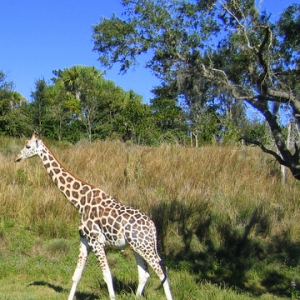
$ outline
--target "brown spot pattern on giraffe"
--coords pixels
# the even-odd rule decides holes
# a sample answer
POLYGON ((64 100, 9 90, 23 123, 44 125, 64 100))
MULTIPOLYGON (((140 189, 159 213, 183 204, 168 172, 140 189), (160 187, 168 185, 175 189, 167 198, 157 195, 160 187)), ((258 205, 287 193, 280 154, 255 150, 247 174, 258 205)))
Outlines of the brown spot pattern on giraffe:
POLYGON ((78 199, 79 197, 79 193, 76 191, 72 191, 72 194, 73 198, 78 199))
POLYGON ((72 187, 74 188, 72 189, 78 190, 81 186, 81 184, 76 181, 74 182, 72 187))
POLYGON ((53 163, 52 161, 52 167, 56 168, 60 166, 54 161, 53 163))
POLYGON ((89 191, 90 191, 90 188, 89 187, 85 185, 86 186, 83 186, 80 190, 80 194, 84 195, 85 194, 89 191))

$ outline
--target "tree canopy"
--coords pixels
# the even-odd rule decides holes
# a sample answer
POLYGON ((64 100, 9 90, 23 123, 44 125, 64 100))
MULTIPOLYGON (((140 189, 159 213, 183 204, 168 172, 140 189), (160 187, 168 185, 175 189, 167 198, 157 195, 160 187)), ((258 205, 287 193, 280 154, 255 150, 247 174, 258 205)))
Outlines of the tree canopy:
POLYGON ((21 107, 26 101, 22 95, 14 90, 14 85, 12 81, 7 81, 7 77, 5 73, 0 70, 0 134, 6 134, 12 136, 17 136, 21 135, 24 131, 28 130, 28 121, 26 113, 21 107))
POLYGON ((60 140, 65 139, 75 142, 82 138, 86 138, 91 141, 96 139, 119 138, 124 141, 139 136, 139 140, 148 143, 141 135, 147 135, 147 132, 141 129, 150 121, 149 107, 141 103, 141 97, 132 91, 125 91, 120 87, 116 86, 114 82, 109 80, 104 79, 103 74, 94 67, 80 66, 76 65, 62 70, 54 70, 53 84, 48 85, 43 78, 36 82, 36 90, 32 94, 33 102, 31 102, 34 125, 43 133, 47 135, 60 140))
MULTIPOLYGON (((198 107, 215 106, 232 107, 241 101, 248 104, 261 114, 269 126, 280 154, 268 149, 258 140, 251 141, 261 146, 263 150, 271 154, 282 164, 290 168, 295 178, 300 179, 299 152, 297 146, 291 151, 287 146, 278 114, 282 110, 288 111, 284 118, 300 123, 299 66, 300 59, 299 46, 300 7, 297 3, 287 8, 277 21, 266 11, 261 11, 254 0, 213 0, 183 1, 177 0, 169 1, 155 0, 135 1, 123 0, 124 14, 121 18, 114 15, 109 19, 103 17, 98 25, 93 27, 94 50, 99 53, 99 61, 106 67, 110 67, 117 63, 120 64, 120 71, 125 72, 137 63, 141 54, 147 54, 148 60, 146 64, 161 81, 163 86, 170 87, 169 91, 178 99, 183 98, 188 108, 194 115, 193 123, 199 118, 198 107)), ((218 107, 214 112, 219 113, 218 107)))

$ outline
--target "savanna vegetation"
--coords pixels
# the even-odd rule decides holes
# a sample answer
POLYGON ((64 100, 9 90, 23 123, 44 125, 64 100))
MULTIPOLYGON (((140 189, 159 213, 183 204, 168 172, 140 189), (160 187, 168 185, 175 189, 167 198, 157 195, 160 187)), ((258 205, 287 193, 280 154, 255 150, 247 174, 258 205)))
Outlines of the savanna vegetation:
MULTIPOLYGON (((78 214, 54 187, 38 159, 34 158, 15 165, 13 161, 15 155, 23 146, 24 139, 37 130, 68 169, 79 177, 102 188, 124 203, 138 208, 150 215, 157 227, 159 247, 169 269, 174 299, 300 299, 299 262, 300 258, 299 205, 300 154, 299 147, 300 94, 299 51, 300 4, 291 5, 275 18, 252 0, 147 1, 123 0, 124 14, 103 19, 92 27, 94 47, 103 71, 91 66, 74 65, 64 69, 54 70, 51 83, 41 78, 35 81, 31 99, 26 99, 14 89, 14 85, 0 69, 0 177, 0 299, 63 299, 67 297, 78 253, 78 214), (141 56, 146 65, 160 81, 160 85, 153 88, 153 99, 148 103, 133 91, 126 91, 105 77, 105 69, 118 64, 123 73, 138 63, 141 56), (289 170, 282 181, 283 165, 289 170)), ((133 299, 136 285, 136 271, 130 250, 123 253, 110 251, 109 259, 119 299, 133 299)), ((77 299, 107 298, 107 291, 95 259, 92 254, 76 295, 77 299)), ((146 289, 146 299, 165 299, 153 275, 146 289)))
MULTIPOLYGON (((137 207, 151 216, 157 225, 159 249, 168 266, 174 299, 296 299, 299 292, 300 272, 299 268, 300 250, 299 235, 300 207, 298 198, 300 185, 289 173, 285 186, 281 184, 279 165, 259 148, 211 145, 195 148, 164 144, 157 147, 141 146, 115 141, 80 142, 75 145, 47 140, 48 144, 68 169, 81 178, 104 189, 123 203, 137 207)), ((71 285, 71 279, 77 260, 79 239, 77 231, 79 214, 54 186, 37 157, 15 164, 13 160, 16 154, 23 146, 24 140, 2 137, 1 142, 0 245, 0 299, 66 299, 71 285)), ((108 251, 108 257, 113 275, 118 299, 133 299, 137 281, 137 273, 133 256, 129 249, 124 252, 108 251)), ((107 290, 95 258, 91 253, 76 295, 77 299, 95 299, 108 297, 107 290)), ((160 284, 153 273, 146 289, 146 299, 164 299, 164 291, 156 288, 160 284)))

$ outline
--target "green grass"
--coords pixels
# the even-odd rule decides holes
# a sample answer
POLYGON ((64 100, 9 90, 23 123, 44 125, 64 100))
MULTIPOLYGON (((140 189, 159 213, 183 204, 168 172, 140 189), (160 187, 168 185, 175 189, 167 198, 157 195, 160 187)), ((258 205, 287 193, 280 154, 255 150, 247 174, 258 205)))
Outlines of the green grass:
MULTIPOLYGON (((71 287, 71 279, 76 263, 78 252, 79 239, 73 236, 69 239, 62 238, 58 239, 45 239, 36 235, 28 229, 17 224, 10 224, 1 228, 0 287, 0 299, 66 299, 71 287)), ((201 269, 197 270, 196 265, 189 259, 167 260, 172 291, 175 299, 278 299, 291 298, 291 290, 286 289, 289 284, 288 279, 294 275, 295 280, 299 279, 298 267, 292 268, 281 268, 278 262, 264 261, 260 263, 253 261, 253 265, 248 261, 242 266, 243 262, 237 260, 235 265, 231 265, 232 259, 225 262, 219 261, 217 257, 208 256, 196 259, 201 269), (264 287, 256 286, 257 280, 263 277, 264 287), (241 288, 236 287, 247 279, 248 285, 241 288), (226 283, 232 281, 232 284, 226 283), (216 277, 217 273, 220 278, 216 277)), ((108 251, 108 259, 114 278, 114 283, 118 299, 135 299, 134 293, 137 285, 137 272, 134 257, 128 248, 125 252, 113 251, 108 251)), ((108 293, 95 257, 91 253, 76 294, 76 299, 108 299, 108 293)), ((151 270, 151 277, 146 288, 146 300, 165 299, 163 289, 158 289, 159 281, 151 270)))
MULTIPOLYGON (((288 175, 286 186, 281 184, 279 166, 256 148, 210 146, 197 149, 166 145, 155 148, 128 145, 117 142, 100 142, 90 143, 82 142, 75 146, 48 141, 49 145, 65 167, 80 178, 104 189, 125 204, 129 204, 147 213, 155 221, 158 231, 158 244, 169 270, 169 277, 174 299, 299 299, 300 271, 300 203, 299 199, 300 183, 288 175)), ((2 137, 0 147, 0 299, 66 299, 70 290, 79 250, 78 223, 80 216, 55 187, 37 157, 15 164, 12 159, 23 146, 23 141, 2 137)), ((137 272, 134 257, 128 248, 125 252, 108 251, 108 259, 113 276, 117 299, 135 299, 135 291, 137 284, 137 272)), ((76 293, 76 299, 108 299, 108 292, 95 256, 91 254, 76 293)), ((165 299, 163 289, 157 289, 160 283, 153 271, 145 292, 147 299, 165 299)))

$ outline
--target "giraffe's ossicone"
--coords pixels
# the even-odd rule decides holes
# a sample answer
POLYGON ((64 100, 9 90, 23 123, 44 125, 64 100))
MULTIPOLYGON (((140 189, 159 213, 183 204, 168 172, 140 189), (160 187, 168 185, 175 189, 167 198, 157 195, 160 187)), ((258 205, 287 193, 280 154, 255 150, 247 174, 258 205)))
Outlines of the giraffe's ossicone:
POLYGON ((56 158, 52 152, 38 136, 35 131, 30 140, 26 141, 24 148, 20 151, 15 160, 17 162, 23 159, 38 155, 41 159, 43 164, 54 183, 79 212, 81 216, 79 228, 80 238, 80 251, 75 271, 72 278, 73 284, 69 296, 69 300, 73 299, 85 265, 90 249, 94 252, 98 260, 103 273, 104 279, 107 285, 110 299, 115 299, 115 294, 111 274, 106 257, 104 247, 108 245, 116 248, 123 249, 129 246, 133 249, 138 267, 139 281, 136 295, 140 297, 143 293, 145 285, 149 276, 147 265, 151 266, 160 279, 163 285, 166 297, 168 300, 172 299, 170 288, 167 277, 166 270, 157 252, 157 237, 155 225, 149 217, 137 209, 124 205, 114 199, 102 190, 92 185, 81 180, 66 170, 56 158))

